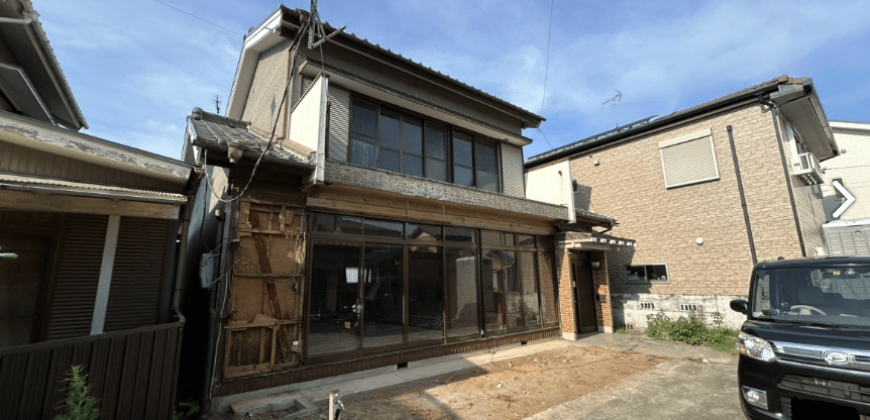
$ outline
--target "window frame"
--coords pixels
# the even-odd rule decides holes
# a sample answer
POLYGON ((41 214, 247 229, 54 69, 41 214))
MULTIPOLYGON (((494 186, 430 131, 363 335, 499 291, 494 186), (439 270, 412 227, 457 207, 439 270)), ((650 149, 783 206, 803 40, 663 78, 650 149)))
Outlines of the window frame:
POLYGON ((711 128, 702 130, 668 140, 662 141, 658 143, 662 172, 666 190, 686 186, 719 180, 721 176, 720 170, 711 128), (712 157, 713 166, 715 170, 715 176, 683 182, 681 183, 669 184, 667 174, 664 156, 664 149, 693 141, 701 140, 707 138, 709 141, 712 157))
MULTIPOLYGON (((473 188, 482 191, 490 192, 499 194, 503 193, 503 181, 501 147, 500 142, 483 136, 477 135, 465 130, 461 130, 453 129, 450 138, 450 146, 451 160, 450 164, 451 174, 455 174, 455 168, 457 165, 467 169, 471 169, 473 182, 472 186, 459 185, 468 188, 473 188), (481 188, 478 184, 479 181, 477 171, 481 171, 489 173, 494 173, 486 170, 479 169, 478 144, 482 144, 487 146, 490 144, 494 147, 496 184, 496 191, 492 191, 481 188), (472 155, 472 165, 470 168, 465 165, 457 164, 452 158, 452 154, 454 147, 454 140, 457 134, 468 137, 471 141, 472 155)), ((463 137, 462 140, 468 140, 463 137)), ((455 178, 453 182, 455 185, 455 178)))
POLYGON ((500 194, 504 194, 504 177, 502 165, 502 152, 501 141, 482 136, 463 129, 458 129, 452 125, 375 99, 351 93, 348 122, 348 144, 346 162, 353 164, 354 142, 361 141, 375 147, 377 151, 374 167, 359 165, 366 168, 381 170, 404 175, 417 177, 429 181, 449 183, 460 187, 473 188, 478 190, 500 194), (395 152, 397 150, 380 145, 381 118, 383 109, 398 114, 400 127, 399 134, 400 141, 399 156, 399 172, 378 168, 381 147, 395 152), (413 175, 404 172, 404 145, 402 141, 402 130, 404 122, 404 116, 422 121, 422 157, 412 153, 407 154, 416 158, 422 158, 422 176, 413 175), (470 138, 472 151, 472 166, 458 165, 471 170, 473 179, 472 186, 460 185, 456 183, 455 168, 456 164, 453 157, 454 145, 454 138, 458 133, 470 138), (375 143, 370 142, 364 139, 355 140, 353 126, 354 115, 353 111, 358 102, 367 107, 375 108, 376 115, 375 122, 375 143), (427 153, 428 138, 427 131, 433 125, 443 128, 444 140, 444 158, 430 157, 427 153), (495 173, 478 168, 478 144, 494 147, 495 163, 495 173), (477 174, 478 170, 496 175, 496 191, 484 189, 478 186, 479 180, 477 174), (444 176, 443 180, 428 177, 428 159, 439 161, 444 165, 444 176))
POLYGON ((667 263, 647 263, 643 264, 631 264, 625 265, 626 278, 626 282, 630 284, 667 284, 671 283, 671 277, 667 263), (665 272, 666 280, 650 280, 647 268, 650 266, 664 266, 665 272), (643 280, 633 280, 627 275, 630 268, 643 268, 644 272, 644 276, 643 280))
POLYGON ((385 104, 379 101, 357 95, 352 93, 348 122, 348 141, 347 162, 353 164, 354 141, 362 141, 377 148, 377 153, 374 167, 360 165, 366 168, 381 170, 438 182, 451 182, 450 177, 448 156, 451 151, 446 141, 451 135, 448 124, 435 120, 426 117, 389 104, 385 104), (445 177, 444 181, 427 177, 427 156, 426 152, 427 142, 426 128, 432 124, 443 127, 445 139, 444 152, 444 159, 434 159, 444 162, 445 177), (355 140, 353 126, 354 118, 353 113, 354 107, 358 104, 374 108, 376 113, 375 123, 376 127, 374 144, 363 139, 355 140), (395 149, 381 144, 380 140, 381 130, 381 119, 384 115, 383 110, 398 115, 399 127, 399 148, 395 149), (405 118, 419 120, 422 135, 421 142, 422 149, 420 155, 405 151, 403 139, 403 133, 405 118), (381 168, 378 165, 382 148, 399 153, 399 172, 381 168), (404 157, 406 155, 421 159, 422 172, 420 176, 404 172, 404 157))

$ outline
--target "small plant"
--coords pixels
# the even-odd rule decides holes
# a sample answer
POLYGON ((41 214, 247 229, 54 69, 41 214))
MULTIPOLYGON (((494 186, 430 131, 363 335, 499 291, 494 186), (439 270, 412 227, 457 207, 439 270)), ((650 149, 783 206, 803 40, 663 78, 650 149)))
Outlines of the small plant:
POLYGON ((739 332, 722 327, 721 319, 714 316, 714 324, 712 328, 704 324, 693 311, 688 317, 681 316, 675 320, 670 319, 663 311, 647 316, 648 324, 646 331, 647 336, 656 339, 678 341, 694 345, 705 345, 714 349, 732 354, 736 354, 734 346, 739 332))
POLYGON ((100 414, 97 399, 90 395, 90 387, 86 385, 86 375, 80 365, 71 366, 69 376, 66 380, 68 383, 68 392, 64 404, 64 413, 56 416, 54 420, 97 420, 100 414))
POLYGON ((182 409, 186 409, 186 412, 183 412, 184 410, 177 411, 174 415, 174 420, 180 420, 186 417, 190 418, 195 415, 199 412, 199 406, 198 402, 194 401, 186 401, 184 402, 179 402, 178 404, 182 409))

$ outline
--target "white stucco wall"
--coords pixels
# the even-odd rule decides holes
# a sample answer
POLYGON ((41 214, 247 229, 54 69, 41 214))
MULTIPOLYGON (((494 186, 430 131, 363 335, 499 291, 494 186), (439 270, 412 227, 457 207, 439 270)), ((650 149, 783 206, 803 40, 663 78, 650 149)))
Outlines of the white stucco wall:
POLYGON ((571 180, 572 180, 570 162, 567 160, 550 166, 537 167, 525 173, 525 178, 526 198, 532 200, 559 205, 566 206, 567 212, 565 219, 575 221, 574 205, 571 180))
POLYGON ((830 125, 834 133, 835 138, 842 154, 820 164, 825 171, 825 184, 822 189, 823 193, 825 210, 828 221, 835 220, 832 215, 843 202, 834 196, 835 191, 831 184, 832 180, 836 178, 842 178, 846 188, 857 200, 840 216, 839 220, 854 220, 870 217, 870 123, 856 123, 831 121, 830 125))

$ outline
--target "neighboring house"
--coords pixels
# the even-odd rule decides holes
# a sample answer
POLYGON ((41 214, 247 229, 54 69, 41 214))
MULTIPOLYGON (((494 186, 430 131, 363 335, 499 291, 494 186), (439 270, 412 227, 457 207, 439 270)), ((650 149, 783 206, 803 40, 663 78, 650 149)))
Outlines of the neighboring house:
POLYGON ((647 316, 663 311, 671 317, 695 312, 709 323, 719 320, 736 329, 744 318, 729 309, 729 300, 747 296, 751 270, 756 261, 826 255, 820 226, 826 221, 821 196, 822 173, 818 163, 838 155, 838 148, 811 80, 782 77, 655 120, 645 119, 530 158, 526 164, 528 180, 556 165, 574 181, 574 208, 608 215, 620 221, 611 234, 635 239, 638 245, 609 258, 613 318, 618 326, 645 329, 647 316))
MULTIPOLYGON (((209 295, 208 324, 191 328, 201 330, 207 345, 195 351, 207 378, 205 397, 215 411, 252 396, 299 389, 305 381, 386 366, 400 367, 420 359, 556 337, 565 329, 573 336, 577 332, 573 321, 572 294, 560 290, 568 284, 567 252, 556 242, 592 242, 592 227, 610 228, 615 220, 587 212, 573 213, 565 206, 526 199, 522 147, 531 143, 521 129, 540 125, 542 118, 345 32, 314 50, 306 49, 308 13, 282 7, 247 35, 225 117, 195 109, 188 119, 184 159, 203 168, 208 180, 202 183, 188 236, 203 245, 190 253, 190 262, 201 262, 203 295, 209 295), (556 228, 564 225, 579 232, 556 234, 556 228)), ((595 278, 601 300, 608 300, 606 267, 595 278)), ((612 325, 607 313, 593 310, 593 327, 612 325)), ((599 243, 594 259, 605 266, 608 244, 599 243)))
POLYGON ((835 121, 831 121, 830 124, 837 142, 841 149, 841 154, 835 158, 828 160, 822 166, 827 184, 822 187, 826 215, 828 221, 839 220, 843 221, 870 218, 870 157, 870 123, 835 121), (833 180, 839 180, 856 199, 838 218, 834 218, 833 214, 845 201, 845 197, 837 192, 831 184, 833 180))
POLYGON ((179 296, 173 293, 182 278, 177 251, 181 221, 187 201, 186 193, 192 172, 191 165, 73 131, 86 126, 29 1, 7 1, 0 3, 0 165, 0 252, 7 255, 0 262, 0 417, 12 419, 52 419, 61 412, 67 389, 66 377, 72 365, 83 365, 92 394, 99 400, 102 419, 138 418, 171 418, 174 409, 177 362, 184 319, 175 309, 179 296))

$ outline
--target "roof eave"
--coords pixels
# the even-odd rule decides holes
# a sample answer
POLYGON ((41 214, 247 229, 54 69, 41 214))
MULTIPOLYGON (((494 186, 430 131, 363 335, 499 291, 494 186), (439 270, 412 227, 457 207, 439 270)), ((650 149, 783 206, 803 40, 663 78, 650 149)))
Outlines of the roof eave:
POLYGON ((664 117, 650 122, 640 127, 622 132, 599 140, 587 141, 580 141, 574 144, 563 147, 564 150, 545 156, 536 159, 536 155, 532 157, 523 165, 526 170, 569 156, 594 148, 614 142, 668 125, 722 108, 754 98, 774 90, 782 82, 776 82, 761 86, 755 89, 730 97, 726 97, 689 110, 683 113, 679 112, 674 115, 664 117))
POLYGON ((192 166, 184 162, 85 134, 74 131, 0 110, 0 140, 58 155, 149 177, 163 180, 177 184, 186 185, 190 178, 192 166))

